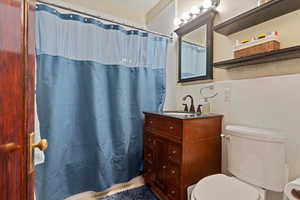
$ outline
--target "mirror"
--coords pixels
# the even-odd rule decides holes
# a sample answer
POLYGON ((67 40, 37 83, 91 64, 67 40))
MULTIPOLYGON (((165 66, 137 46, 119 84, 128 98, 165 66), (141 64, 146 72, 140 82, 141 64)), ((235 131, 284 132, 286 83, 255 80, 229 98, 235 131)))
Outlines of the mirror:
POLYGON ((206 40, 207 25, 204 25, 199 28, 187 34, 182 37, 181 52, 181 78, 184 79, 188 79, 206 75, 207 73, 206 67, 207 65, 207 58, 206 60, 207 54, 207 38, 206 40))
POLYGON ((179 45, 178 56, 179 60, 178 81, 179 83, 200 80, 208 80, 213 79, 213 21, 216 13, 215 10, 208 10, 208 11, 189 22, 185 24, 181 27, 175 31, 179 37, 179 45))

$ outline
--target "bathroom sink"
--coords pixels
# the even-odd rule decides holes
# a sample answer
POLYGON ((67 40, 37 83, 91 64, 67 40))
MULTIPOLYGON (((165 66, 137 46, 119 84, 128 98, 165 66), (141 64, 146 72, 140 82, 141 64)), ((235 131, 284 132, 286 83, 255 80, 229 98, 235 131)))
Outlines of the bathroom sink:
POLYGON ((197 113, 193 113, 181 111, 165 111, 164 114, 166 115, 181 116, 185 116, 186 117, 200 115, 197 113))

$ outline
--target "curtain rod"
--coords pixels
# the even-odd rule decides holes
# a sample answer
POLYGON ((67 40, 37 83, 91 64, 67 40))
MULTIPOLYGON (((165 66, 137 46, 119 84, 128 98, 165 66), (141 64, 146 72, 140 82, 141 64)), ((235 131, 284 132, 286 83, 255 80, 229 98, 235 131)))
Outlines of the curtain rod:
POLYGON ((163 37, 165 37, 172 40, 173 38, 171 36, 156 32, 148 30, 131 25, 123 23, 113 20, 102 17, 101 17, 91 14, 75 9, 70 8, 56 4, 47 2, 42 0, 37 0, 37 2, 45 4, 62 9, 66 10, 80 14, 95 18, 106 21, 116 24, 117 24, 131 28, 142 31, 146 32, 163 37))
POLYGON ((205 46, 199 45, 185 40, 182 40, 182 41, 191 45, 203 48, 207 48, 205 46))

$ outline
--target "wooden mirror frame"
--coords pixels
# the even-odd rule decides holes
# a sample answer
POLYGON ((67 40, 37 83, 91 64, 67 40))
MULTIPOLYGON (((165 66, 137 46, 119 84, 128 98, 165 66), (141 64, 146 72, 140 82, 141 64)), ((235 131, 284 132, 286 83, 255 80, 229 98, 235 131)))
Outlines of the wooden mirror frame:
POLYGON ((204 13, 200 15, 196 18, 180 27, 175 32, 178 36, 178 83, 182 83, 187 82, 202 80, 213 80, 213 25, 214 19, 217 13, 217 11, 213 8, 208 10, 204 13), (188 78, 182 78, 181 74, 182 62, 181 64, 182 58, 182 37, 187 34, 199 28, 204 25, 207 25, 206 33, 207 35, 206 39, 207 53, 206 57, 207 59, 206 65, 207 71, 206 69, 207 74, 204 76, 200 76, 188 78))

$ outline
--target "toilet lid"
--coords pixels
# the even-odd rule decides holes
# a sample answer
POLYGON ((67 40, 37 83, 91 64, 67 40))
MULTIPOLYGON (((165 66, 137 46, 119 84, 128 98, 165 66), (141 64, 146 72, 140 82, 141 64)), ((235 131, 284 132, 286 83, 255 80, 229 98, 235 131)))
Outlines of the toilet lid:
POLYGON ((192 200, 242 200, 259 200, 260 196, 258 190, 252 186, 249 185, 233 177, 230 177, 220 174, 216 175, 215 175, 207 177, 201 180, 196 186, 192 193, 192 200))

